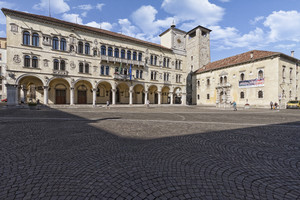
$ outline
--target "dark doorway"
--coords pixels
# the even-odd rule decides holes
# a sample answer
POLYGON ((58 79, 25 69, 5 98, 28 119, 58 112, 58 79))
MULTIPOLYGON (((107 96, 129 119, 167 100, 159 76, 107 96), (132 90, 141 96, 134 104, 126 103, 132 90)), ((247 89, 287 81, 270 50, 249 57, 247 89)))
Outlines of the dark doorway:
POLYGON ((87 96, 86 91, 78 90, 78 102, 76 103, 81 104, 87 104, 87 96))
POLYGON ((142 104, 145 104, 145 94, 143 90, 142 97, 142 104))
POLYGON ((118 88, 117 87, 116 96, 116 103, 120 103, 120 92, 118 88))
POLYGON ((155 104, 158 104, 158 93, 155 93, 155 104))
POLYGON ((56 89, 56 102, 55 100, 56 104, 66 104, 66 90, 62 90, 56 89))

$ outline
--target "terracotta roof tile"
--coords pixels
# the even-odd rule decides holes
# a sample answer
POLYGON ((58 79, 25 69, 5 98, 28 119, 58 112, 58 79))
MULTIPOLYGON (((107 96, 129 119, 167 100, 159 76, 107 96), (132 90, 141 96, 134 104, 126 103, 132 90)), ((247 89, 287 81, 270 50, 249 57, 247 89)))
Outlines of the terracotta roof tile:
POLYGON ((195 73, 201 73, 209 71, 218 69, 235 65, 245 63, 252 61, 258 60, 264 58, 270 57, 271 56, 280 55, 282 54, 278 52, 264 51, 254 50, 248 52, 237 55, 220 60, 213 62, 212 62, 197 70, 195 73), (251 54, 253 54, 253 55, 251 58, 251 54))
POLYGON ((35 20, 39 20, 46 23, 52 22, 60 25, 62 24, 69 27, 82 29, 94 32, 100 34, 109 36, 114 37, 125 40, 136 42, 141 44, 146 45, 171 51, 172 50, 168 48, 161 45, 145 41, 121 34, 109 31, 102 29, 92 27, 69 22, 57 19, 56 18, 33 14, 4 8, 1 9, 5 15, 9 13, 22 16, 31 18, 35 20))

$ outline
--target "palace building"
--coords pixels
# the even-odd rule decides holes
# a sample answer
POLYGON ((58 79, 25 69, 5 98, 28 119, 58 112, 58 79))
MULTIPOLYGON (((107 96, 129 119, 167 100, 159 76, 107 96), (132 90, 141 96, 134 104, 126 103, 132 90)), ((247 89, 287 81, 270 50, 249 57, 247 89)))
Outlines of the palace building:
POLYGON ((0 100, 5 99, 6 99, 6 66, 6 38, 0 38, 0 100))
POLYGON ((300 98, 299 83, 299 72, 300 60, 294 58, 294 51, 290 56, 277 52, 254 50, 234 56, 210 63, 199 69, 195 72, 197 93, 196 99, 197 105, 215 105, 218 107, 229 107, 231 102, 235 101, 238 106, 265 107, 269 106, 271 101, 274 103, 277 102, 281 108, 285 108, 287 101, 292 100, 296 100, 300 98))
POLYGON ((105 103, 109 101, 113 104, 143 104, 148 100, 153 104, 184 104, 192 102, 192 93, 191 84, 187 84, 191 77, 192 71, 202 67, 210 62, 210 30, 204 27, 199 26, 187 32, 178 29, 173 25, 160 35, 161 45, 141 40, 121 34, 105 30, 72 23, 49 17, 2 8, 2 12, 6 15, 7 33, 7 48, 6 81, 8 100, 8 105, 16 105, 21 102, 38 101, 44 104, 89 104, 93 105, 105 103))

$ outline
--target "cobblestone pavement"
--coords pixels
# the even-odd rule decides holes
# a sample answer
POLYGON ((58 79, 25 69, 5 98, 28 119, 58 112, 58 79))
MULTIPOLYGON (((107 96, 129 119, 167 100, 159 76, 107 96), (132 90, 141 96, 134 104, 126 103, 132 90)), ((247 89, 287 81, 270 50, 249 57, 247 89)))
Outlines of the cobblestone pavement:
POLYGON ((234 111, 195 107, 175 107, 123 108, 114 107, 108 110, 104 108, 60 108, 56 109, 46 108, 34 111, 26 109, 0 109, 0 199, 129 199, 267 199, 300 199, 300 110, 286 110, 276 111, 255 109, 234 111))

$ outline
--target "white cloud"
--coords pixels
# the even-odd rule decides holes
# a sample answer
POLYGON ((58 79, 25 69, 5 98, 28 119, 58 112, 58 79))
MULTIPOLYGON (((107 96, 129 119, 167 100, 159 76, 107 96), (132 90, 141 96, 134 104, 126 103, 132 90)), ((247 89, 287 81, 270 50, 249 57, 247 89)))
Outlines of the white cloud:
POLYGON ((258 24, 256 23, 262 20, 266 18, 263 16, 259 16, 257 17, 253 20, 250 20, 250 24, 253 25, 258 24))
POLYGON ((102 11, 102 9, 105 4, 101 3, 99 4, 97 4, 96 7, 99 11, 102 11))
POLYGON ((86 17, 87 16, 87 12, 83 12, 82 14, 81 12, 81 16, 86 17))
POLYGON ((278 44, 280 45, 276 45, 275 48, 277 49, 281 49, 290 50, 294 48, 295 46, 296 48, 296 44, 278 44))
POLYGON ((132 16, 131 16, 133 21, 143 32, 144 33, 148 35, 152 35, 157 34, 160 30, 161 27, 166 28, 167 28, 172 24, 173 18, 167 18, 163 20, 156 20, 156 18, 157 10, 153 7, 149 5, 147 6, 143 6, 141 7, 132 14, 132 16))
POLYGON ((162 8, 168 13, 174 15, 177 23, 180 22, 184 24, 181 27, 182 29, 187 30, 191 29, 198 25, 206 26, 209 25, 215 25, 220 21, 222 20, 224 14, 224 10, 223 8, 211 3, 207 0, 164 0, 162 4, 162 8))
POLYGON ((4 31, 0 31, 0 37, 6 37, 6 32, 4 31))
POLYGON ((224 3, 230 2, 230 0, 219 0, 224 3))
POLYGON ((76 7, 73 8, 78 8, 79 9, 88 11, 94 8, 92 6, 91 4, 83 4, 85 5, 80 5, 76 7))
POLYGON ((139 32, 138 28, 131 24, 131 22, 127 19, 119 19, 118 22, 121 27, 121 31, 123 35, 124 34, 130 36, 135 37, 135 35, 139 32))
POLYGON ((300 40, 300 13, 296 11, 275 11, 267 17, 263 25, 269 28, 270 28, 269 39, 273 42, 285 40, 289 40, 299 42, 300 40))
POLYGON ((83 24, 83 22, 81 18, 80 19, 79 14, 69 14, 65 13, 62 15, 62 19, 66 21, 68 21, 74 23, 83 24))
MULTIPOLYGON (((0 1, 0 8, 12 8, 16 5, 14 3, 4 2, 6 1, 0 1)), ((6 19, 5 15, 1 12, 0 13, 0 24, 6 24, 6 19)))
POLYGON ((88 23, 85 25, 97 28, 105 29, 106 30, 110 30, 108 31, 112 30, 112 29, 114 25, 108 22, 104 22, 98 23, 94 21, 88 23))
MULTIPOLYGON (((52 13, 58 14, 66 12, 70 10, 70 8, 68 4, 63 0, 51 0, 50 3, 50 8, 52 13)), ((49 0, 40 0, 40 3, 34 5, 33 8, 33 9, 38 10, 49 10, 49 0)))

